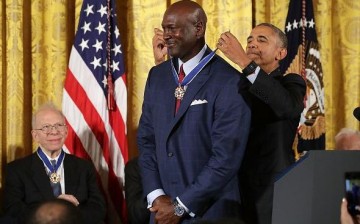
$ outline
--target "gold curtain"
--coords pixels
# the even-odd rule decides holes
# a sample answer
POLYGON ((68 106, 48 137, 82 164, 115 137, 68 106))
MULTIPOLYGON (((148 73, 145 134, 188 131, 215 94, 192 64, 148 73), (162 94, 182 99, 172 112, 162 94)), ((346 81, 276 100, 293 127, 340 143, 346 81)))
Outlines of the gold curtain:
MULTIPOLYGON (((6 163, 31 153, 34 149, 30 133, 32 112, 41 104, 51 100, 61 108, 62 90, 70 51, 78 21, 82 0, 1 0, 0 5, 0 36, 0 74, 1 93, 0 104, 1 113, 0 126, 1 159, 0 164, 1 174, 0 178, 3 183, 3 170, 6 163)), ((346 0, 335 0, 331 1, 313 0, 318 40, 321 45, 321 59, 323 66, 325 88, 326 132, 326 149, 334 148, 334 136, 343 126, 359 130, 359 123, 352 115, 353 109, 360 105, 360 1, 346 0)), ((176 0, 117 0, 117 12, 126 67, 128 90, 128 123, 129 155, 133 158, 137 153, 135 138, 137 125, 141 111, 144 87, 148 71, 154 65, 151 42, 154 27, 160 27, 163 13, 169 4, 176 0)), ((208 16, 207 34, 206 39, 209 46, 214 49, 218 38, 222 32, 229 30, 236 35, 244 46, 248 35, 253 25, 263 22, 270 22, 284 30, 289 0, 197 0, 204 8, 208 16)))

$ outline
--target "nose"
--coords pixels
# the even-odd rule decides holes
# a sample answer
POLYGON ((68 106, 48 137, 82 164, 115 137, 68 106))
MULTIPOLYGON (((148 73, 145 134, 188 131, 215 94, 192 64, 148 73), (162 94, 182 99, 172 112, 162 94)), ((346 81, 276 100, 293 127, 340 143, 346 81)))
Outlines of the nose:
POLYGON ((252 42, 250 43, 248 43, 247 46, 249 48, 257 48, 257 45, 252 42))

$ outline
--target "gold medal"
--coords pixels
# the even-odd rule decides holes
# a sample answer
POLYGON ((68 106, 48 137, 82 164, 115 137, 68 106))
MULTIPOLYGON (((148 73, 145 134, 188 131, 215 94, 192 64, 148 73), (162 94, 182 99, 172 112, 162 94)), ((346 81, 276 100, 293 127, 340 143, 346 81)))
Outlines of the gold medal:
POLYGON ((185 89, 181 86, 179 85, 175 90, 174 94, 176 99, 181 100, 182 100, 185 93, 185 89))
POLYGON ((58 175, 58 174, 54 172, 55 173, 51 173, 50 177, 49 177, 51 182, 56 184, 57 183, 60 181, 60 175, 58 175))

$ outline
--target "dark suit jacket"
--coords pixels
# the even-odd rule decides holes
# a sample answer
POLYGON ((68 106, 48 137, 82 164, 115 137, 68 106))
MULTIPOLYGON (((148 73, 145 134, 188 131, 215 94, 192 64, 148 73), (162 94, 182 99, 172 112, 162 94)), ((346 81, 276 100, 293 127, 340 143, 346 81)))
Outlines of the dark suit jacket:
MULTIPOLYGON (((236 207, 240 201, 236 174, 241 163, 247 140, 250 122, 250 111, 239 92, 240 78, 239 73, 221 58, 216 55, 189 85, 176 115, 174 117, 175 103, 174 91, 176 86, 171 70, 170 61, 166 61, 150 70, 145 90, 143 108, 138 130, 138 144, 140 152, 139 161, 143 180, 144 196, 156 189, 164 189, 165 193, 173 198, 178 197, 188 209, 199 217, 207 219, 216 219, 222 217, 236 215, 236 207)), ((177 69, 177 59, 172 59, 177 69)))
MULTIPOLYGON (((21 159, 16 160, 8 164, 6 168, 6 172, 4 194, 4 208, 8 216, 21 218, 26 217, 31 210, 41 202, 54 198, 51 186, 43 163, 36 153, 21 159)), ((70 194, 75 196, 79 202, 79 207, 83 217, 84 223, 92 223, 96 224, 101 223, 104 219, 106 210, 106 206, 102 194, 97 186, 95 170, 92 164, 88 161, 81 159, 69 154, 66 154, 63 162, 65 178, 65 194, 70 194)))
POLYGON ((147 207, 147 202, 143 195, 143 189, 141 179, 140 169, 138 165, 138 157, 136 157, 126 163, 125 168, 125 194, 128 218, 130 224, 145 224, 149 222, 150 213, 147 207))
POLYGON ((246 151, 240 172, 241 190, 243 205, 248 209, 244 214, 253 216, 249 223, 271 223, 271 219, 273 192, 273 184, 277 176, 294 162, 294 155, 292 146, 299 122, 300 115, 304 107, 304 97, 306 89, 306 84, 302 77, 296 74, 290 74, 283 76, 278 68, 268 75, 261 69, 253 85, 247 80, 241 88, 242 93, 252 112, 252 119, 250 132, 246 151), (258 216, 259 220, 254 222, 254 216, 258 216))

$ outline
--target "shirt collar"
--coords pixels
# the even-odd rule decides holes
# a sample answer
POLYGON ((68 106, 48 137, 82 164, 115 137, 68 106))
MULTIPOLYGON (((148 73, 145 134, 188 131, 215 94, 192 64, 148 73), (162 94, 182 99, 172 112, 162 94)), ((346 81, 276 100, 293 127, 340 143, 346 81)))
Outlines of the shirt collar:
POLYGON ((189 74, 196 66, 200 61, 203 57, 207 48, 207 47, 206 43, 203 48, 200 50, 198 54, 186 62, 184 63, 179 59, 178 58, 179 69, 182 64, 183 64, 183 69, 185 73, 185 75, 189 74))

